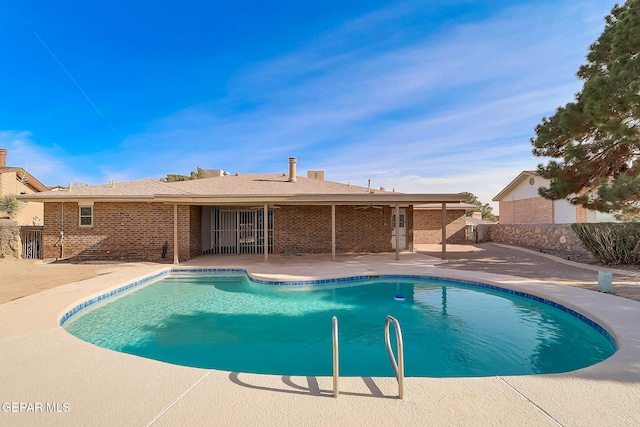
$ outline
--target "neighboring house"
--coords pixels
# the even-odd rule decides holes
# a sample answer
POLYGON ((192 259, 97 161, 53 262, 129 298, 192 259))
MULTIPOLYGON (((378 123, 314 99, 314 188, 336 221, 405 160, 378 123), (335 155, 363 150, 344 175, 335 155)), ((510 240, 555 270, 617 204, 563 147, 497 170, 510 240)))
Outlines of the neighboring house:
POLYGON ((610 222, 615 221, 613 215, 586 209, 579 205, 574 205, 566 200, 551 200, 541 197, 538 192, 539 187, 549 187, 550 181, 539 176, 536 171, 523 171, 496 196, 491 200, 499 202, 499 223, 504 224, 556 224, 598 222, 610 222))
POLYGON ((335 252, 388 252, 414 248, 414 205, 439 203, 442 210, 430 212, 441 221, 443 204, 463 202, 465 194, 405 194, 325 181, 323 171, 309 171, 307 177, 296 177, 296 158, 289 158, 289 174, 229 174, 219 170, 207 172, 208 178, 178 182, 163 182, 150 179, 94 186, 68 187, 66 191, 51 191, 44 193, 19 196, 23 200, 44 202, 44 258, 81 258, 162 260, 180 262, 202 254, 263 254, 266 260, 269 254, 329 253, 335 258, 335 252))
MULTIPOLYGON (((35 193, 48 191, 49 189, 24 169, 20 167, 7 167, 7 150, 0 147, 0 198, 6 195, 27 195, 35 193)), ((43 217, 43 203, 39 202, 26 202, 21 208, 13 219, 20 225, 42 225, 43 217)), ((0 212, 0 217, 8 217, 4 212, 0 212)))

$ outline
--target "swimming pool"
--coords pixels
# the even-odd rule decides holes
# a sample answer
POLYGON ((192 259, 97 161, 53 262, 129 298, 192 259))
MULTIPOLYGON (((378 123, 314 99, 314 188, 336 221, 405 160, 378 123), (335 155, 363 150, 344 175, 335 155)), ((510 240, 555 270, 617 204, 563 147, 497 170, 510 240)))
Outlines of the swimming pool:
POLYGON ((404 338, 406 376, 421 377, 490 376, 566 372, 602 361, 615 352, 615 344, 610 334, 584 316, 529 295, 472 284, 434 278, 391 276, 372 278, 366 276, 313 283, 298 282, 298 286, 275 286, 251 281, 244 272, 224 272, 213 274, 175 274, 112 298, 106 298, 75 315, 67 313, 62 321, 66 330, 84 340, 109 349, 176 364, 233 371, 288 375, 331 375, 331 317, 339 318, 340 370, 342 376, 393 376, 384 343, 384 320, 389 313, 400 321, 404 338))

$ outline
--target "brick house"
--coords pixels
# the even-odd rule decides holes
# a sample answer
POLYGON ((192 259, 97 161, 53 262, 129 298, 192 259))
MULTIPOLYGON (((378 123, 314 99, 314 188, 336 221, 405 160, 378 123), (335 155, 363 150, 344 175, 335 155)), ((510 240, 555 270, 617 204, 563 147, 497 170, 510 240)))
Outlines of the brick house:
MULTIPOLYGON (((220 170, 207 171, 206 178, 179 182, 165 182, 149 179, 93 186, 69 187, 65 190, 19 196, 23 200, 43 202, 45 223, 43 238, 45 258, 130 259, 181 262, 202 254, 262 254, 267 260, 270 254, 325 253, 356 252, 385 252, 412 249, 414 242, 414 204, 439 203, 442 211, 431 211, 435 218, 441 218, 446 203, 459 203, 466 197, 462 194, 404 194, 326 181, 322 171, 309 171, 306 178, 296 176, 296 158, 289 158, 289 174, 229 174, 220 170)), ((447 224, 439 230, 454 233, 447 224)), ((418 235, 419 240, 434 238, 418 235)), ((445 254, 446 238, 442 243, 445 254)))
POLYGON ((413 230, 414 243, 418 244, 423 243, 442 243, 442 224, 445 223, 446 237, 446 243, 451 244, 465 244, 470 240, 467 235, 468 221, 466 215, 466 211, 478 209, 476 205, 465 203, 447 203, 445 206, 445 217, 442 217, 442 208, 440 204, 427 204, 417 205, 413 207, 413 230))
POLYGON ((560 224, 594 222, 611 222, 616 221, 613 215, 586 209, 579 205, 572 205, 568 200, 549 200, 540 196, 537 190, 541 187, 549 187, 550 181, 538 175, 536 171, 523 171, 496 196, 491 200, 499 202, 500 224, 560 224))
MULTIPOLYGON (((21 167, 7 167, 7 150, 0 147, 0 199, 6 195, 27 195, 35 193, 49 191, 47 187, 21 167)), ((34 225, 41 225, 43 218, 43 204, 39 202, 30 202, 24 204, 13 219, 21 226, 34 225)), ((0 212, 0 218, 4 217, 4 212, 0 212)))

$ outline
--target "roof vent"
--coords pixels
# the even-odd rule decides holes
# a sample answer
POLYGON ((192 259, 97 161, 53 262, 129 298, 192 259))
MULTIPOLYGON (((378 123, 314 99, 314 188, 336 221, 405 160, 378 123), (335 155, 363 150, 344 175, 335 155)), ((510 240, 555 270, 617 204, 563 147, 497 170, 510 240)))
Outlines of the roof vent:
POLYGON ((293 157, 289 157, 289 177, 288 181, 291 182, 297 182, 296 173, 297 158, 293 157))
POLYGON ((307 178, 315 179, 320 180, 324 180, 324 171, 322 170, 311 170, 307 171, 307 178))

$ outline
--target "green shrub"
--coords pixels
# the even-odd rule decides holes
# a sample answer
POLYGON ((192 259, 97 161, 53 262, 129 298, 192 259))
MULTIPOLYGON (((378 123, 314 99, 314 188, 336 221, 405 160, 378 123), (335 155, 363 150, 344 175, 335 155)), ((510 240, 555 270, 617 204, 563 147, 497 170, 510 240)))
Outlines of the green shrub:
POLYGON ((587 250, 593 254, 597 259, 604 263, 609 265, 626 264, 640 264, 640 223, 636 222, 629 222, 627 223, 577 223, 572 225, 572 228, 587 250))
POLYGON ((10 218, 14 217, 22 207, 22 203, 17 199, 15 195, 9 194, 0 198, 0 212, 6 212, 10 218))

